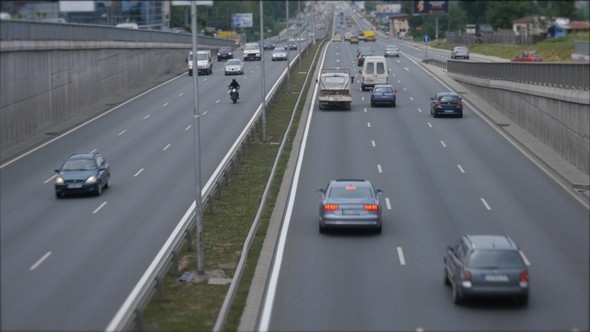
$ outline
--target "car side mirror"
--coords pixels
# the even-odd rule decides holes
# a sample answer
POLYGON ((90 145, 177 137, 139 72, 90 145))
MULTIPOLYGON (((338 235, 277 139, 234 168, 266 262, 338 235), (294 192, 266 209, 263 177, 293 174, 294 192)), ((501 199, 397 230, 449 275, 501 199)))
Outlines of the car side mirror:
POLYGON ((430 97, 430 100, 434 101, 435 100, 434 97, 430 97))
POLYGON ((184 61, 188 63, 188 59, 184 59, 186 60, 184 61))
POLYGON ((452 246, 448 246, 447 249, 449 251, 454 253, 454 250, 452 246))
POLYGON ((317 190, 318 193, 325 194, 325 189, 321 188, 317 190))
POLYGON ((61 171, 59 169, 55 169, 54 171, 55 173, 59 173, 61 171))
POLYGON ((379 195, 383 194, 383 190, 379 189, 378 188, 375 192, 375 194, 379 196, 379 195))

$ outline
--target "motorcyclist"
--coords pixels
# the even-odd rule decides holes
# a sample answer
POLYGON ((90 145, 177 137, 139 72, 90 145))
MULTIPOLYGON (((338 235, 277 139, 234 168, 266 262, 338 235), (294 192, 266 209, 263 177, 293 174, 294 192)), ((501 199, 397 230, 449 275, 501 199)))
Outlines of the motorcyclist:
POLYGON ((240 86, 236 79, 234 77, 231 82, 229 86, 230 89, 233 88, 239 89, 240 87, 240 86))

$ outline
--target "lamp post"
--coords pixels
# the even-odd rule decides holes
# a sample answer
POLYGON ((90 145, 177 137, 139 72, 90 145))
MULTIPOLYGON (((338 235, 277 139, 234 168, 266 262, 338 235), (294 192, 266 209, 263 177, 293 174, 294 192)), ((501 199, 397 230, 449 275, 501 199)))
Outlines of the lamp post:
POLYGON ((266 123, 266 111, 265 88, 265 67, 264 50, 263 17, 263 1, 259 0, 259 5, 260 25, 259 30, 260 28, 260 44, 262 47, 261 62, 262 72, 261 85, 262 89, 261 95, 262 93, 262 120, 263 142, 265 143, 267 142, 266 123))

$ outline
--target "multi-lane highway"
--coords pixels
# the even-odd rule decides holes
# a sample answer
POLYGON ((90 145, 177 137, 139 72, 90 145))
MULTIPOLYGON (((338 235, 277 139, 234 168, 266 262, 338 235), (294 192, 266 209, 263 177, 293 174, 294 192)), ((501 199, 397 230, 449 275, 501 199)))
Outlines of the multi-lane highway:
MULTIPOLYGON (((106 327, 195 198, 192 77, 183 74, 145 93, 101 116, 2 166, 0 187, 2 200, 0 207, 1 221, 1 330, 100 330, 106 327), (70 153, 85 153, 100 151, 111 165, 110 187, 99 197, 76 197, 56 199, 53 189, 54 172, 70 153)), ((199 90, 202 184, 207 181, 261 103, 261 61, 245 62, 244 74, 236 77, 241 85, 240 100, 233 105, 227 93, 227 87, 233 76, 223 76, 223 62, 215 62, 213 76, 199 76, 199 90)), ((286 61, 270 62, 271 51, 265 51, 266 91, 270 90, 287 66, 286 61)), ((289 60, 293 59, 297 52, 290 51, 289 60)))
MULTIPOLYGON (((465 106, 464 118, 431 118, 429 97, 448 88, 424 71, 415 61, 415 50, 401 44, 402 57, 387 59, 391 72, 390 81, 398 91, 397 107, 370 107, 369 92, 360 92, 360 84, 355 79, 352 110, 348 111, 320 111, 315 102, 308 121, 289 204, 273 266, 260 326, 261 330, 280 331, 328 330, 341 331, 393 330, 416 331, 442 330, 446 331, 501 330, 507 331, 538 330, 580 331, 589 329, 589 210, 527 158, 474 111, 465 106), (450 288, 443 284, 443 258, 446 248, 465 233, 509 235, 522 249, 529 265, 531 285, 529 305, 525 307, 506 301, 475 301, 462 306, 453 305, 450 288), (352 231, 323 234, 318 233, 318 208, 320 197, 315 190, 338 178, 365 178, 382 190, 383 230, 381 235, 352 231)), ((323 60, 323 67, 347 67, 358 71, 355 56, 358 46, 342 42, 331 42, 323 60)), ((382 55, 386 40, 380 39, 372 46, 382 55)))

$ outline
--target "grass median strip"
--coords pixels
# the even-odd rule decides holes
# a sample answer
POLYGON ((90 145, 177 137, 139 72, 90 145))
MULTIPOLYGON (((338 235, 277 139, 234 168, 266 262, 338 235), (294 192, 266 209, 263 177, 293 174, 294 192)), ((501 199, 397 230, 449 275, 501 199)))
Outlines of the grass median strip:
MULTIPOLYGON (((306 75, 291 75, 288 85, 284 84, 274 103, 267 108, 267 142, 262 142, 260 130, 248 145, 237 166, 230 175, 228 185, 223 187, 221 197, 215 199, 213 211, 206 210, 203 216, 205 268, 210 276, 215 276, 218 280, 231 279, 235 273, 243 245, 258 209, 273 163, 286 130, 301 89, 303 94, 282 155, 262 218, 252 245, 245 270, 224 329, 228 331, 236 331, 247 297, 274 204, 288 160, 307 91, 313 79, 302 89, 306 75)), ((176 279, 185 272, 197 273, 195 248, 191 248, 180 253, 179 276, 169 272, 164 281, 163 299, 154 296, 144 312, 144 331, 195 331, 212 330, 228 289, 228 285, 213 285, 206 282, 181 282, 176 279)), ((300 64, 291 69, 300 72, 312 70, 313 57, 320 42, 306 51, 300 64)))

